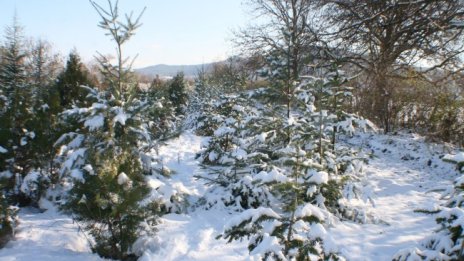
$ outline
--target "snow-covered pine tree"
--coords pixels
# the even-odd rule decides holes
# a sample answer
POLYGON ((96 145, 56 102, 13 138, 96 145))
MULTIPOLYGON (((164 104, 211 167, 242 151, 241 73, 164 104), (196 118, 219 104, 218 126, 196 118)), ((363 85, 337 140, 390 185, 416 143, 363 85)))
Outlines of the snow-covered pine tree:
MULTIPOLYGON (((270 203, 260 202, 261 207, 252 206, 240 214, 227 225, 223 236, 231 241, 245 237, 250 237, 249 244, 250 254, 261 259, 275 259, 279 260, 312 258, 325 259, 338 258, 335 250, 330 248, 330 244, 324 246, 324 240, 330 241, 326 234, 323 223, 330 222, 331 216, 328 206, 341 197, 336 179, 330 177, 327 167, 318 159, 317 140, 318 129, 315 123, 303 113, 292 113, 290 118, 286 120, 274 120, 274 130, 264 132, 266 144, 267 158, 272 160, 266 162, 266 168, 257 173, 250 172, 251 183, 254 187, 271 192, 273 197, 269 197, 270 203)), ((309 98, 304 100, 312 113, 314 99, 309 98)), ((279 113, 281 117, 286 114, 286 109, 279 113)))
POLYGON ((62 133, 57 124, 57 116, 62 110, 59 101, 59 95, 55 88, 55 82, 58 72, 61 68, 61 61, 58 55, 53 53, 51 46, 48 42, 41 40, 37 40, 32 44, 30 48, 27 66, 28 85, 30 86, 32 96, 31 117, 28 121, 29 128, 33 130, 35 134, 35 138, 29 142, 29 156, 32 163, 32 168, 24 178, 21 187, 21 192, 31 199, 31 204, 37 206, 40 199, 43 195, 50 183, 56 181, 57 167, 53 162, 56 152, 53 144, 62 133))
MULTIPOLYGON (((330 236, 326 235, 323 224, 329 223, 337 216, 357 215, 342 200, 346 183, 361 163, 362 158, 357 159, 356 152, 344 146, 332 143, 334 132, 342 132, 351 133, 354 129, 353 123, 356 119, 355 115, 342 114, 351 118, 337 117, 334 110, 320 109, 315 106, 322 97, 319 93, 322 89, 341 88, 330 74, 323 78, 308 77, 301 83, 295 83, 291 86, 289 96, 292 101, 283 100, 284 106, 261 102, 259 98, 277 94, 273 89, 259 90, 245 94, 249 105, 241 106, 240 110, 226 110, 218 115, 212 115, 216 128, 212 137, 201 155, 204 163, 213 164, 218 172, 206 178, 211 184, 215 184, 206 203, 221 202, 243 212, 227 226, 222 236, 230 240, 234 240, 250 236, 249 247, 251 254, 262 259, 272 258, 284 260, 293 258, 302 259, 309 257, 321 259, 333 259, 340 258, 332 247, 330 236), (242 202, 254 202, 247 205, 242 202), (230 144, 224 141, 234 141, 230 144)), ((219 108, 238 108, 237 104, 226 106, 221 102, 219 108)), ((275 70, 273 77, 278 77, 279 73, 275 70)))
POLYGON ((27 54, 24 45, 23 29, 19 24, 15 16, 12 26, 6 27, 5 34, 6 39, 0 66, 0 87, 2 90, 5 107, 1 111, 2 123, 0 126, 0 145, 5 151, 0 157, 4 160, 0 165, 4 184, 4 192, 9 200, 15 204, 25 205, 30 203, 30 198, 24 194, 21 188, 24 178, 34 168, 33 155, 33 151, 31 148, 31 142, 36 136, 32 120, 34 111, 33 91, 32 86, 27 82, 26 67, 26 60, 27 54))
POLYGON ((213 104, 221 97, 219 90, 213 85, 207 72, 205 68, 202 68, 197 74, 194 84, 194 88, 192 92, 191 91, 188 99, 189 103, 187 109, 186 127, 194 128, 198 135, 208 136, 212 134, 212 129, 203 129, 204 120, 208 119, 211 114, 213 109, 213 104))
MULTIPOLYGON (((203 150, 199 155, 205 167, 209 168, 214 172, 207 176, 202 176, 205 180, 214 185, 205 199, 208 207, 216 204, 225 205, 240 211, 246 209, 253 207, 257 207, 268 202, 271 193, 265 189, 261 189, 253 184, 252 174, 267 169, 266 164, 269 159, 267 153, 259 150, 264 149, 261 145, 264 142, 265 134, 255 133, 256 129, 252 125, 265 122, 268 118, 263 115, 260 111, 250 105, 256 100, 250 100, 240 95, 227 95, 222 97, 214 106, 214 113, 204 119, 201 124, 202 128, 214 130, 213 134, 203 150)), ((264 124, 271 129, 272 126, 264 124)))
POLYGON ((184 78, 184 74, 182 72, 177 74, 176 75, 171 81, 170 80, 168 91, 168 96, 174 107, 177 115, 182 115, 186 112, 185 111, 188 104, 188 97, 186 83, 184 78))
POLYGON ((316 75, 310 76, 302 76, 302 82, 295 90, 295 103, 299 104, 299 110, 317 129, 316 134, 311 138, 315 140, 312 145, 306 145, 306 150, 312 150, 314 159, 332 176, 331 185, 323 190, 327 199, 333 199, 327 201, 326 206, 333 214, 362 222, 367 222, 363 209, 354 209, 350 207, 347 199, 355 197, 362 197, 362 190, 357 183, 362 177, 362 165, 368 160, 354 149, 338 141, 339 136, 351 137, 357 129, 364 131, 376 129, 371 122, 353 114, 347 113, 344 109, 351 96, 351 88, 346 85, 348 80, 336 61, 332 61, 328 65, 316 67, 316 75), (343 197, 339 195, 343 190, 343 197), (312 103, 307 101, 312 99, 312 103))
POLYGON ((133 258, 132 245, 140 234, 151 227, 160 211, 158 204, 148 199, 150 190, 144 173, 145 169, 143 156, 139 149, 150 144, 151 138, 148 130, 150 123, 146 116, 152 105, 138 95, 137 84, 131 74, 130 67, 126 64, 122 54, 122 47, 131 37, 139 26, 142 13, 138 17, 126 16, 125 22, 120 19, 117 5, 108 0, 110 9, 106 10, 96 3, 91 2, 102 19, 99 26, 105 30, 116 43, 117 61, 114 66, 106 57, 100 57, 101 71, 109 88, 102 91, 87 87, 90 107, 68 109, 63 114, 64 119, 78 122, 81 128, 66 134, 56 143, 64 144, 61 148, 62 165, 61 172, 63 184, 69 186, 63 204, 63 209, 69 211, 77 221, 82 222, 84 229, 93 236, 92 250, 104 257, 119 259, 133 258))

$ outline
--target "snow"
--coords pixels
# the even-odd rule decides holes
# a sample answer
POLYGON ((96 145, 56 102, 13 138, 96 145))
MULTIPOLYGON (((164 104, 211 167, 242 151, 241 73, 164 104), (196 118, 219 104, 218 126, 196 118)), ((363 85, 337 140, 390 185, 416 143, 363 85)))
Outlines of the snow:
POLYGON ((262 143, 264 143, 266 139, 268 134, 266 133, 260 133, 262 134, 258 135, 258 140, 262 143))
POLYGON ((227 230, 235 226, 239 225, 243 222, 249 220, 251 220, 251 224, 255 222, 260 218, 264 216, 271 217, 277 219, 281 218, 280 217, 277 213, 272 210, 271 208, 260 207, 256 209, 249 209, 236 216, 233 217, 225 226, 224 230, 227 230))
POLYGON ((123 172, 121 172, 118 176, 117 181, 119 185, 123 185, 129 182, 130 182, 130 180, 128 176, 123 172))
POLYGON ((20 141, 20 145, 23 146, 27 145, 28 144, 27 139, 27 137, 22 137, 20 141))
POLYGON ((102 114, 98 114, 94 116, 89 118, 84 122, 84 126, 88 128, 89 128, 90 131, 93 131, 103 127, 104 123, 104 117, 102 114))
POLYGON ((230 127, 224 126, 221 127, 214 131, 214 135, 218 137, 235 132, 235 129, 230 127))
POLYGON ((461 152, 454 155, 450 154, 445 155, 443 158, 445 160, 446 160, 458 163, 460 162, 464 162, 464 152, 461 152))
POLYGON ((397 136, 381 135, 365 135, 357 136, 352 142, 356 144, 365 144, 366 148, 373 152, 373 157, 364 168, 369 182, 373 189, 375 204, 368 212, 372 220, 366 224, 362 224, 351 222, 339 222, 327 231, 332 237, 337 239, 336 243, 340 250, 341 254, 349 260, 391 260, 394 255, 402 249, 416 247, 423 240, 434 233, 438 226, 435 220, 436 216, 415 212, 425 208, 433 208, 433 205, 440 205, 445 203, 439 190, 449 187, 457 174, 453 167, 443 162, 440 158, 441 147, 425 143, 423 138, 409 134, 401 134, 397 136))
POLYGON ((115 109, 117 114, 116 115, 113 119, 114 124, 119 123, 124 126, 126 122, 127 119, 130 118, 130 115, 126 114, 123 109, 123 108, 118 107, 116 108, 115 109))
POLYGON ((0 147, 0 153, 4 153, 3 154, 8 152, 8 150, 1 146, 0 147))
POLYGON ((311 239, 315 239, 319 238, 324 239, 327 233, 327 232, 323 225, 319 223, 316 223, 311 225, 310 230, 308 235, 311 239))
POLYGON ((327 172, 323 171, 314 171, 314 170, 310 172, 310 177, 308 180, 308 182, 312 182, 316 184, 325 184, 328 182, 329 178, 329 176, 327 172))
POLYGON ((217 153, 213 151, 211 151, 208 155, 208 157, 209 161, 213 162, 213 161, 217 160, 219 155, 217 153))
MULTIPOLYGON (((441 160, 443 150, 440 146, 426 143, 423 138, 412 134, 386 135, 357 134, 346 142, 356 147, 362 146, 363 150, 372 155, 362 171, 368 176, 363 186, 372 188, 370 194, 376 205, 370 205, 362 200, 351 199, 351 204, 369 205, 365 212, 367 224, 341 220, 307 225, 301 228, 310 237, 324 238, 324 242, 320 247, 340 254, 348 260, 390 260, 402 249, 414 249, 426 238, 431 236, 438 227, 435 221, 436 215, 429 215, 415 211, 445 209, 441 191, 447 190, 459 176, 454 166, 441 160)), ((141 261, 164 260, 170 261, 229 260, 259 260, 263 252, 270 251, 278 254, 281 249, 277 238, 267 235, 251 254, 247 250, 247 240, 228 242, 222 238, 216 239, 223 231, 248 219, 256 220, 264 214, 275 219, 263 222, 264 229, 263 233, 270 232, 279 222, 280 215, 269 208, 250 209, 241 213, 234 212, 223 206, 206 209, 198 204, 208 191, 209 185, 196 177, 208 171, 200 166, 195 156, 201 149, 201 145, 207 138, 198 137, 188 130, 176 138, 169 140, 156 151, 149 152, 160 160, 162 165, 173 171, 169 177, 157 176, 146 176, 154 196, 161 198, 182 195, 185 199, 185 210, 160 217, 156 235, 140 237, 133 249, 141 255, 141 261)), ((71 218, 51 208, 43 213, 29 209, 20 210, 17 237, 0 251, 0 260, 101 260, 97 255, 92 254, 85 236, 71 218)), ((310 204, 298 208, 295 217, 315 216, 323 221, 327 220, 327 211, 310 204)), ((280 181, 285 178, 276 170, 258 172, 249 182, 260 179, 265 182, 280 181)), ((326 175, 319 172, 312 172, 308 177, 318 184, 327 182, 326 175)), ((464 217, 461 209, 451 208, 439 215, 444 216, 454 214, 464 217)), ((72 151, 73 160, 77 160, 86 150, 72 151)), ((127 180, 121 173, 118 177, 118 182, 123 185, 127 180)), ((464 227, 464 218, 458 218, 455 222, 464 227)), ((64 166, 71 170, 75 164, 69 162, 64 166)), ((91 165, 81 168, 90 173, 91 165)), ((418 256, 422 250, 417 248, 414 255, 418 256)), ((79 177, 77 170, 70 175, 79 177)))
POLYGON ((0 179, 5 178, 11 178, 13 176, 13 172, 12 174, 11 172, 7 170, 8 171, 4 171, 0 172, 0 179))
POLYGON ((264 233, 262 242, 249 254, 253 256, 254 256, 255 260, 263 260, 265 257, 265 253, 270 252, 274 253, 278 253, 279 258, 283 260, 287 260, 284 255, 283 252, 283 247, 277 237, 268 235, 270 234, 265 234, 264 233))
POLYGON ((244 150, 240 148, 237 148, 233 151, 232 156, 239 160, 246 159, 247 157, 247 152, 244 150))
POLYGON ((255 180, 260 180, 264 183, 267 183, 275 181, 280 182, 285 182, 288 180, 287 176, 284 175, 278 172, 278 171, 274 169, 269 172, 263 171, 262 171, 257 174, 252 178, 255 180))
POLYGON ((84 171, 85 169, 89 175, 95 175, 94 169, 93 169, 92 165, 88 164, 87 164, 83 167, 84 171))
POLYGON ((324 220, 326 216, 321 209, 316 206, 312 204, 306 204, 304 207, 300 208, 295 211, 295 218, 300 218, 309 217, 313 216, 322 221, 324 221, 324 220))
POLYGON ((51 260, 70 261, 76 261, 87 260, 92 261, 103 260, 96 255, 91 253, 89 245, 85 235, 80 230, 78 225, 68 216, 59 214, 53 207, 42 213, 38 209, 30 208, 23 208, 19 213, 19 218, 20 222, 16 234, 15 239, 9 242, 4 248, 0 250, 0 261, 47 261, 51 260))
POLYGON ((39 172, 35 171, 31 171, 31 172, 27 174, 24 178, 22 183, 20 189, 23 193, 28 194, 38 189, 38 182, 41 175, 39 172))
POLYGON ((85 181, 83 172, 79 169, 72 169, 70 175, 72 178, 79 182, 84 183, 85 181))

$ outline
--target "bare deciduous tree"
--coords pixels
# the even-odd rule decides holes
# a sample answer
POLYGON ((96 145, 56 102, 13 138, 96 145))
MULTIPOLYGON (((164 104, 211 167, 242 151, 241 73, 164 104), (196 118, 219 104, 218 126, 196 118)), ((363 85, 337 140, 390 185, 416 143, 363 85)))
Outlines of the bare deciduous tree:
POLYGON ((299 75, 304 65, 308 63, 311 58, 310 45, 314 40, 314 36, 310 21, 311 9, 315 2, 314 0, 249 0, 253 12, 256 16, 256 24, 250 26, 236 33, 236 44, 247 57, 263 57, 262 61, 269 62, 263 66, 272 67, 271 63, 276 60, 269 61, 271 57, 277 59, 280 67, 280 89, 286 97, 287 103, 287 107, 290 108, 292 88, 292 83, 299 79, 299 75))
POLYGON ((334 38, 343 41, 353 55, 351 61, 368 74, 371 81, 371 89, 372 99, 367 102, 371 107, 371 116, 375 116, 386 132, 390 131, 392 114, 391 102, 394 98, 394 87, 390 80, 395 77, 404 77, 405 71, 412 67, 423 73, 439 68, 445 68, 456 72, 454 62, 458 61, 459 56, 464 50, 462 41, 463 31, 464 3, 459 0, 419 0, 415 1, 399 0, 362 0, 358 1, 344 0, 322 0, 328 18, 334 25, 334 38))

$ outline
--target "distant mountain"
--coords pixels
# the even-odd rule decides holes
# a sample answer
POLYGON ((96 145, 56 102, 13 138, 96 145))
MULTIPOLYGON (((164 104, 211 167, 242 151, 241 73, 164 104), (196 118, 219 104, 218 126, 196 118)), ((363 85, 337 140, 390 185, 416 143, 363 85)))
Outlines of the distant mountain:
MULTIPOLYGON (((184 72, 185 77, 192 78, 196 76, 200 70, 205 69, 203 70, 207 71, 211 70, 216 63, 206 63, 207 64, 187 65, 172 65, 160 64, 146 67, 137 69, 134 71, 139 74, 144 75, 151 77, 155 77, 157 74, 161 77, 170 77, 174 76, 179 72, 184 72)), ((217 62, 218 64, 222 62, 217 62)))

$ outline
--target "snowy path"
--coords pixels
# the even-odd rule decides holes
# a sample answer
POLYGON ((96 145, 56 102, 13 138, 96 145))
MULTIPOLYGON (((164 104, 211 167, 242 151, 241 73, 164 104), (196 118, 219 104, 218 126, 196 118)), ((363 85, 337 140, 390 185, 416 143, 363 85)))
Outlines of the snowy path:
POLYGON ((27 208, 21 210, 19 214, 20 223, 16 233, 16 238, 8 243, 5 248, 0 251, 0 261, 47 261, 51 260, 62 261, 102 260, 98 256, 91 253, 87 241, 82 233, 79 233, 76 224, 73 223, 70 217, 59 214, 53 209, 49 210, 44 213, 39 213, 37 209, 31 209, 27 208))
POLYGON ((393 255, 399 250, 404 248, 415 247, 437 227, 434 216, 415 212, 414 210, 443 203, 440 199, 441 193, 429 191, 438 188, 444 188, 450 184, 456 172, 452 170, 452 166, 441 161, 436 153, 431 152, 425 144, 414 140, 410 137, 395 137, 381 136, 377 139, 369 141, 368 146, 372 148, 376 157, 366 168, 367 180, 373 188, 375 196, 375 206, 369 211, 380 221, 373 224, 359 224, 351 222, 340 222, 335 228, 329 229, 332 236, 337 239, 341 253, 349 260, 391 260, 393 255))

